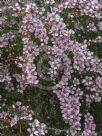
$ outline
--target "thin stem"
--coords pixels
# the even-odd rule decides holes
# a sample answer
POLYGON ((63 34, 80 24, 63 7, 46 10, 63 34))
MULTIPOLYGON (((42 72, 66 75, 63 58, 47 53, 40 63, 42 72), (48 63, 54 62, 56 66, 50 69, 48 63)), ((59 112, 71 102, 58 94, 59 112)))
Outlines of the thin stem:
POLYGON ((48 130, 53 130, 54 131, 59 130, 61 132, 67 132, 67 129, 62 129, 64 130, 56 128, 50 128, 49 126, 48 130))
POLYGON ((20 135, 18 136, 22 136, 22 132, 21 123, 19 122, 20 133, 19 131, 20 135))

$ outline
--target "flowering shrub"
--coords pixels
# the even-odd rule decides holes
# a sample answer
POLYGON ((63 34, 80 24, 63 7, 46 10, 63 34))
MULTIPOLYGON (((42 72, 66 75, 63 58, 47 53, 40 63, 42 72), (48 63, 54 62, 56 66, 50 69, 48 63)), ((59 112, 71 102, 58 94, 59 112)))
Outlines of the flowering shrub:
POLYGON ((1 88, 0 99, 1 104, 0 109, 0 124, 1 134, 3 134, 5 130, 11 131, 10 135, 15 135, 15 132, 19 133, 18 135, 42 136, 47 135, 64 135, 63 132, 68 136, 82 135, 83 136, 96 136, 97 132, 95 131, 96 127, 94 120, 92 107, 93 103, 97 103, 101 102, 102 94, 102 64, 101 53, 97 56, 93 50, 95 47, 99 46, 100 50, 102 49, 100 46, 102 42, 102 2, 97 0, 66 0, 62 2, 58 2, 53 0, 45 0, 39 1, 37 0, 33 2, 21 3, 16 3, 15 5, 3 6, 0 10, 0 58, 0 84, 1 88), (51 124, 51 119, 48 113, 52 114, 52 116, 55 116, 55 121, 62 122, 62 126, 66 124, 64 128, 55 128, 51 124), (60 102, 60 111, 56 109, 59 105, 60 102), (61 119, 59 112, 62 114, 63 121, 61 119), (50 103, 52 106, 52 111, 50 108, 50 103), (54 133, 49 132, 54 130, 54 133), (56 120, 57 116, 59 120, 56 120))

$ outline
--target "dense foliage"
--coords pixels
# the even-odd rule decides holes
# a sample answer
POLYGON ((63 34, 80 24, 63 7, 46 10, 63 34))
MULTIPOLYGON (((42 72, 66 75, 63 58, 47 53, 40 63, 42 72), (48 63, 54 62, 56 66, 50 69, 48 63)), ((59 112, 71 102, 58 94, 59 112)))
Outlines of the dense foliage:
MULTIPOLYGON (((102 91, 102 20, 102 2, 97 0, 66 0, 61 3, 53 0, 35 0, 34 2, 20 3, 16 3, 15 5, 3 6, 0 10, 0 81, 0 135, 9 136, 45 136, 43 135, 53 136, 57 135, 64 136, 91 136, 102 135, 98 130, 99 129, 96 117, 97 116, 101 124, 102 122, 101 117, 97 115, 96 108, 101 107, 102 91)), ((102 112, 102 108, 98 111, 102 112)))

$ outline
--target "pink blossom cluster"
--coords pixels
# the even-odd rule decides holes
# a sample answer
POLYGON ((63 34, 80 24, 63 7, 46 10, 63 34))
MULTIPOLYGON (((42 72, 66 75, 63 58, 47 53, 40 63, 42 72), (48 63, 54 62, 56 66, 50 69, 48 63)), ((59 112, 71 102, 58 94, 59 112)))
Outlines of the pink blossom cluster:
POLYGON ((9 33, 4 33, 0 38, 0 48, 2 48, 8 46, 9 42, 8 44, 9 39, 11 41, 13 41, 14 37, 14 34, 11 32, 7 32, 9 33))
POLYGON ((91 116, 90 113, 87 113, 85 116, 85 126, 84 130, 82 134, 82 136, 90 136, 88 135, 93 136, 97 136, 96 131, 95 133, 95 129, 96 125, 94 123, 92 114, 91 116))
POLYGON ((5 111, 0 112, 0 120, 4 120, 7 124, 6 126, 0 126, 1 129, 5 128, 14 127, 16 124, 17 126, 17 123, 21 120, 26 120, 31 121, 33 119, 32 115, 33 117, 33 113, 32 110, 28 107, 30 106, 26 106, 24 105, 19 101, 17 101, 16 104, 13 104, 12 107, 9 108, 12 108, 14 111, 15 113, 17 111, 18 112, 17 115, 13 115, 13 117, 11 113, 3 112, 5 111))
POLYGON ((0 26, 5 24, 5 22, 6 18, 2 16, 0 18, 0 26))
POLYGON ((81 14, 84 15, 82 14, 88 15, 92 17, 97 17, 95 18, 101 19, 102 18, 102 14, 101 9, 102 9, 102 5, 101 1, 95 0, 84 0, 84 3, 82 0, 81 4, 82 2, 82 5, 80 9, 81 14), (84 6, 84 11, 83 9, 84 6))
POLYGON ((59 12, 62 12, 63 9, 72 8, 72 9, 76 6, 78 6, 78 9, 81 15, 87 15, 91 17, 95 17, 99 19, 101 19, 102 17, 102 11, 101 13, 102 7, 102 2, 99 0, 66 0, 64 1, 60 4, 58 6, 59 12))
MULTIPOLYGON (((37 68, 38 58, 42 57, 43 60, 43 52, 47 57, 47 62, 49 65, 47 74, 52 80, 54 85, 51 89, 57 96, 59 100, 62 117, 65 123, 71 127, 67 133, 67 136, 76 136, 77 132, 82 131, 81 119, 83 115, 81 113, 81 107, 84 101, 86 105, 91 106, 91 103, 96 102, 100 102, 102 97, 102 60, 95 56, 93 52, 90 51, 88 47, 89 43, 86 39, 84 42, 79 42, 74 38, 75 30, 68 28, 66 22, 65 24, 64 19, 61 15, 65 9, 72 9, 77 8, 77 15, 84 16, 82 15, 87 15, 93 18, 97 18, 100 22, 95 26, 94 22, 87 25, 87 29, 93 32, 97 32, 98 28, 101 32, 101 26, 102 24, 100 20, 102 17, 101 8, 102 10, 101 2, 89 0, 67 0, 59 4, 52 0, 45 0, 41 2, 44 4, 43 6, 37 6, 36 2, 25 4, 22 8, 18 3, 14 6, 9 6, 5 11, 7 10, 11 13, 12 17, 18 17, 22 18, 18 24, 18 28, 17 33, 10 32, 4 32, 0 38, 0 56, 2 60, 0 63, 0 70, 3 70, 0 73, 0 83, 4 84, 6 90, 10 92, 12 90, 22 94, 29 89, 29 87, 35 88, 40 86, 40 81, 39 74, 37 68), (18 35, 21 36, 22 45, 22 53, 17 55, 16 58, 14 56, 14 63, 16 66, 16 70, 12 72, 10 68, 13 67, 11 63, 7 65, 3 63, 3 59, 5 62, 5 56, 3 56, 3 53, 7 47, 9 53, 9 47, 13 44, 18 47, 16 44, 16 38, 18 35), (45 5, 50 6, 48 10, 46 7, 42 7, 45 5), (13 82, 13 79, 16 80, 16 83, 13 82), (55 80, 57 76, 57 81, 55 80)), ((20 112, 13 116, 9 115, 9 121, 10 127, 15 126, 19 120, 33 120, 33 112, 29 108, 29 106, 25 106, 20 102, 15 102, 17 103, 12 105, 13 110, 17 110, 20 112)), ((44 136, 47 132, 47 128, 45 124, 39 122, 36 118, 31 124, 31 128, 27 128, 30 136, 44 136)), ((82 136, 96 136, 95 127, 92 115, 88 113, 85 117, 85 122, 84 131, 82 132, 82 136)), ((3 111, 0 115, 0 119, 6 120, 8 113, 3 111)), ((0 18, 0 25, 4 26, 3 25, 3 18, 0 18)), ((71 13, 66 16, 71 17, 71 13)), ((86 107, 86 111, 88 111, 88 107, 86 107)), ((83 25, 81 29, 84 30, 83 25)), ((11 60, 9 57, 9 63, 11 60)), ((97 38, 95 40, 97 43, 97 38)), ((4 9, 2 12, 4 13, 4 9)), ((81 28, 77 28, 80 30, 81 28)))
POLYGON ((47 132, 47 127, 44 123, 40 123, 36 118, 34 121, 35 122, 33 122, 28 125, 32 126, 26 130, 30 133, 30 136, 45 136, 45 135, 47 132))
POLYGON ((59 97, 61 108, 60 106, 61 110, 62 116, 66 124, 67 122, 72 128, 76 130, 80 130, 80 126, 81 126, 80 122, 81 116, 80 111, 80 107, 81 105, 79 101, 79 97, 77 96, 78 97, 71 95, 70 95, 72 90, 69 89, 71 88, 66 87, 68 88, 63 87, 62 90, 61 90, 58 92, 57 93, 58 99, 59 97))

